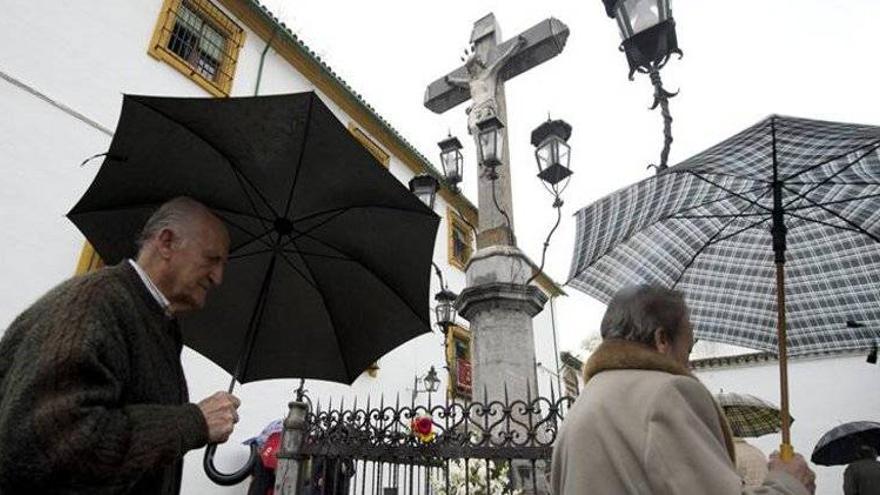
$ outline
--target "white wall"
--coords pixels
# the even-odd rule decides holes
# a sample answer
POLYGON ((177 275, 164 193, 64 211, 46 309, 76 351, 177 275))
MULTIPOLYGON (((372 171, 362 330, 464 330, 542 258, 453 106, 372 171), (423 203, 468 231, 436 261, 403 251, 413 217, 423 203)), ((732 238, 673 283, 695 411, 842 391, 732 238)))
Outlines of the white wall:
MULTIPOLYGON (((789 382, 791 414, 795 420, 792 426, 792 443, 796 451, 808 459, 816 443, 826 431, 844 422, 860 420, 880 421, 880 396, 877 392, 880 381, 880 367, 866 363, 864 354, 845 357, 789 361, 789 382)), ((779 404, 779 376, 776 362, 757 366, 712 370, 697 370, 698 377, 714 394, 720 391, 751 394, 779 404)), ((812 466, 817 476, 817 495, 842 494, 843 467, 812 466)), ((777 449, 781 440, 779 435, 770 435, 749 441, 768 454, 777 449)))
MULTIPOLYGON (((5 233, 0 266, 0 330, 4 327, 41 294, 73 273, 83 238, 64 216, 86 189, 99 168, 100 159, 80 168, 82 159, 107 149, 111 137, 6 81, 0 82, 0 168, 0 221, 5 233)), ((5 0, 0 18, 0 71, 111 130, 115 127, 124 93, 184 96, 209 96, 199 86, 169 66, 148 56, 147 50, 162 2, 158 0, 63 2, 45 0, 5 0)), ((306 386, 315 401, 320 400, 373 396, 394 400, 399 392, 402 403, 409 403, 414 375, 424 375, 432 364, 441 372, 444 363, 442 335, 435 331, 412 340, 382 358, 377 378, 363 375, 351 386, 309 380, 306 386)), ((229 444, 220 449, 217 458, 219 466, 236 467, 246 451, 238 443, 258 433, 267 423, 286 414, 286 405, 297 383, 293 380, 275 380, 249 384, 235 391, 242 398, 241 421, 229 444)), ((184 350, 183 363, 194 402, 228 386, 229 374, 193 351, 184 350)), ((260 94, 297 92, 316 88, 270 49, 265 61, 260 94)), ((264 42, 246 28, 246 42, 239 55, 232 95, 252 95, 264 42)), ((183 493, 245 493, 247 484, 226 488, 214 486, 202 473, 200 449, 187 455, 183 493)), ((447 264, 446 202, 438 196, 435 210, 442 218, 433 259, 443 271, 451 289, 459 293, 465 282, 464 272, 447 264)), ((536 318, 535 334, 539 362, 554 368, 549 308, 536 318)), ((388 170, 401 181, 407 182, 413 173, 394 155, 388 170)), ((345 125, 352 120, 325 96, 324 101, 345 125)), ((440 373, 443 383, 434 400, 444 397, 446 374, 440 373)), ((432 295, 439 290, 436 278, 432 276, 432 295)))

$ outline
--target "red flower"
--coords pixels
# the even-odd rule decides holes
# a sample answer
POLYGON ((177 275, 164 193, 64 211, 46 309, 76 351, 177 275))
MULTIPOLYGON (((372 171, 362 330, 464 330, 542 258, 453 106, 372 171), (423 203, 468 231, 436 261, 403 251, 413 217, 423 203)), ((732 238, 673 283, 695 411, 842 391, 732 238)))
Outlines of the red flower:
POLYGON ((435 435, 433 431, 433 421, 431 415, 421 415, 413 418, 410 425, 412 433, 421 441, 424 443, 430 442, 434 439, 435 435))

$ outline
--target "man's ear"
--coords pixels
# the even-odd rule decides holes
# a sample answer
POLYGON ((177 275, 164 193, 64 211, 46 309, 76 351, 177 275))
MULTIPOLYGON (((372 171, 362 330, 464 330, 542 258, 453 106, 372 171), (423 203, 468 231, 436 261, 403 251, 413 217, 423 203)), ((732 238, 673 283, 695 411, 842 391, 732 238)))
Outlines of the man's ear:
POLYGON ((157 237, 157 249, 161 257, 164 259, 170 258, 174 245, 177 241, 177 236, 175 232, 168 228, 163 228, 157 237))

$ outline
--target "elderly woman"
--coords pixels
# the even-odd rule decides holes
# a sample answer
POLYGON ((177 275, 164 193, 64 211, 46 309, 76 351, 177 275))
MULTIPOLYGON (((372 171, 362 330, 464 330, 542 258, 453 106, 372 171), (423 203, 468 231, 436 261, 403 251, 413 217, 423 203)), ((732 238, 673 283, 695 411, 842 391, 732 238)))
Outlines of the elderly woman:
POLYGON ((763 486, 745 489, 734 467, 734 446, 726 420, 709 392, 687 369, 693 338, 687 307, 680 293, 659 287, 639 286, 622 289, 611 301, 601 324, 602 343, 587 361, 584 369, 585 387, 565 419, 554 450, 552 464, 552 482, 554 495, 625 494, 713 494, 771 494, 804 495, 812 492, 814 476, 801 456, 787 463, 773 456, 763 486))

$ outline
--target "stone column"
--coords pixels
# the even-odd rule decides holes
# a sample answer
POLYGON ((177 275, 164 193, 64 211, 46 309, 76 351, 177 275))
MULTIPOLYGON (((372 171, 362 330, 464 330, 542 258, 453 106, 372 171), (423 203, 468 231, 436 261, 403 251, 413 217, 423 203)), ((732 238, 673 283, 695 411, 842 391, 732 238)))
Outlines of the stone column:
POLYGON ((308 410, 308 404, 300 400, 289 402, 289 414, 284 421, 284 428, 282 436, 281 447, 277 455, 278 461, 276 473, 274 493, 281 495, 298 495, 303 492, 304 481, 307 475, 305 471, 305 460, 300 453, 303 440, 307 432, 306 418, 308 410))
POLYGON ((530 261, 516 246, 491 246, 477 251, 470 260, 467 269, 467 285, 456 302, 456 308, 461 316, 469 321, 473 340, 472 353, 473 387, 474 400, 482 402, 485 392, 490 400, 503 400, 506 387, 511 400, 526 400, 529 389, 533 398, 537 395, 534 338, 532 318, 542 310, 548 298, 539 288, 525 284, 535 269, 530 261))

